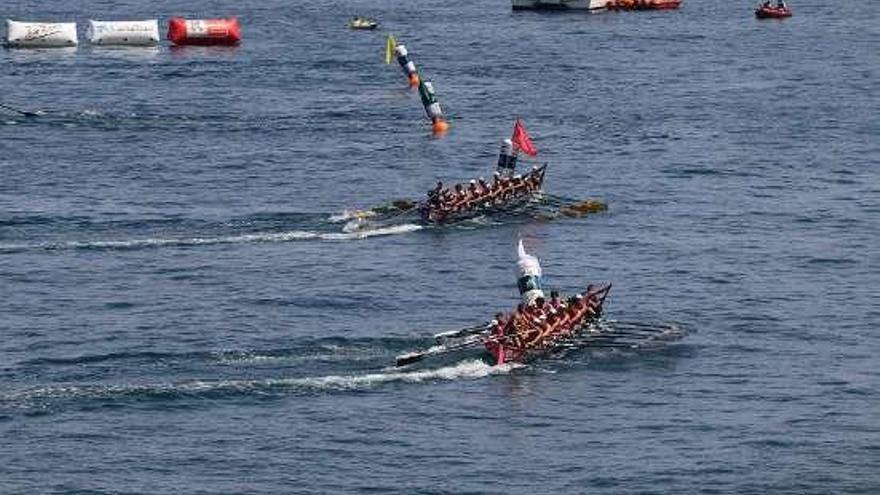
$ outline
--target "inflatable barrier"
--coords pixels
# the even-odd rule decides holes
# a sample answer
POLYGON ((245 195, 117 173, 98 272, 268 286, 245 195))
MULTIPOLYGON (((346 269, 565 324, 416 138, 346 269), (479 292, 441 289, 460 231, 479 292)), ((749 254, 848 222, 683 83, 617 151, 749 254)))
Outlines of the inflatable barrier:
POLYGON ((237 45, 241 39, 240 25, 237 18, 196 20, 190 20, 177 17, 170 19, 167 39, 176 45, 200 45, 204 46, 217 45, 237 45))
POLYGON ((72 47, 77 45, 77 38, 76 23, 49 23, 19 22, 7 19, 6 24, 6 45, 12 47, 28 47, 35 48, 58 47, 72 47))
POLYGON ((87 30, 87 36, 91 44, 107 46, 112 45, 136 45, 141 46, 158 44, 159 40, 158 20, 130 21, 102 21, 90 20, 87 30))

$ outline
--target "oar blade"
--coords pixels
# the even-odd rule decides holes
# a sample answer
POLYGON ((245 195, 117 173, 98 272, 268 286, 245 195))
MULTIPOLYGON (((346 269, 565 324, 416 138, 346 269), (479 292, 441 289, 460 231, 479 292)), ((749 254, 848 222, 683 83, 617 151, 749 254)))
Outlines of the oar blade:
POLYGON ((411 353, 403 355, 396 357, 395 367, 401 367, 406 366, 422 360, 426 355, 423 353, 411 353))

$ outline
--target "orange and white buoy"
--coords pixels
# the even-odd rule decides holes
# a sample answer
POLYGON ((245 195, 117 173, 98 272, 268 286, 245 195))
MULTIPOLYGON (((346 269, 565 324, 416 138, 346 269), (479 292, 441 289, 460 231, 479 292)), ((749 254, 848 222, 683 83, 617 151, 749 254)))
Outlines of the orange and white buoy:
POLYGON ((406 47, 402 44, 396 44, 394 51, 396 58, 408 80, 410 87, 417 87, 420 83, 420 78, 414 62, 409 59, 406 47))
POLYGON ((442 134, 448 131, 450 126, 442 112, 442 108, 436 98, 432 83, 428 81, 421 81, 419 85, 419 93, 427 115, 432 123, 432 130, 435 135, 442 134))

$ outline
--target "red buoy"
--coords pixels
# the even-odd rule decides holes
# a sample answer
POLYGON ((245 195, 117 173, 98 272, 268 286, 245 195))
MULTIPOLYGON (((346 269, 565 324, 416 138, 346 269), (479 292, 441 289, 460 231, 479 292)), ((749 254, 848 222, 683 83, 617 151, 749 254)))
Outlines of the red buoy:
POLYGON ((238 18, 189 20, 178 17, 169 20, 169 26, 167 38, 176 45, 194 45, 209 46, 223 45, 227 46, 236 45, 241 42, 241 32, 238 18))

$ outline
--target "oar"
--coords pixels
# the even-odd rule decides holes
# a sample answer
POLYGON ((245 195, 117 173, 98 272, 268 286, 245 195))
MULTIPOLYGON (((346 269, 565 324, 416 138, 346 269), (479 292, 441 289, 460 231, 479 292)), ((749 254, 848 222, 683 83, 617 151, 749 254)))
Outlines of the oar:
POLYGON ((0 108, 2 108, 12 112, 17 113, 23 116, 30 117, 35 117, 41 115, 41 113, 28 111, 15 108, 5 104, 0 103, 0 108))
POLYGON ((686 331, 677 325, 671 324, 657 324, 628 321, 607 320, 602 322, 605 325, 612 330, 618 328, 639 329, 640 331, 661 333, 667 331, 675 331, 684 333, 688 333, 686 331))
POLYGON ((446 339, 450 339, 457 338, 478 333, 482 333, 489 330, 490 326, 488 322, 475 326, 440 332, 434 335, 435 341, 440 341, 446 339))
POLYGON ((423 351, 416 351, 401 355, 396 358, 395 366, 399 367, 411 364, 430 356, 434 356, 462 350, 472 347, 475 347, 483 342, 482 336, 474 336, 467 340, 455 345, 451 346, 440 345, 434 346, 423 351))

